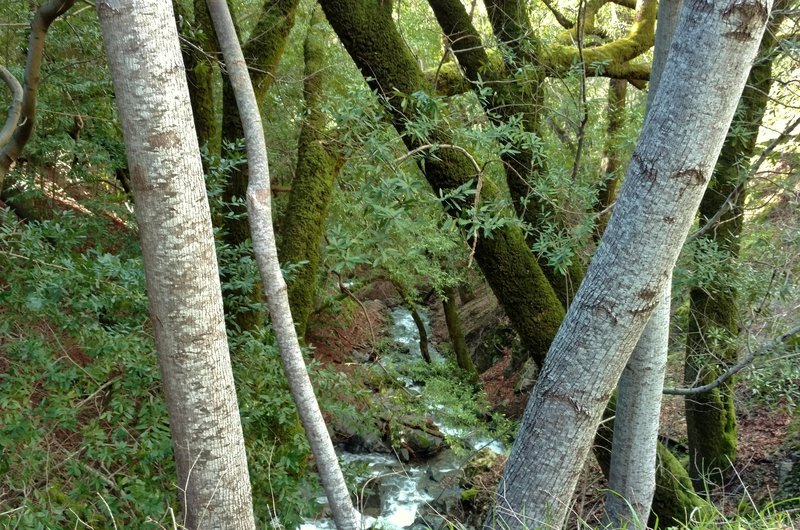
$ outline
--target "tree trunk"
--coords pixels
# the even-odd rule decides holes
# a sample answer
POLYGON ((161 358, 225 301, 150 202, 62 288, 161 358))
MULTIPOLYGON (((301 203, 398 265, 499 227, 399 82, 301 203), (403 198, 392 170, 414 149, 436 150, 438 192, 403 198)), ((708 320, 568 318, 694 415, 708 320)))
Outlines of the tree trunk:
MULTIPOLYGON (((659 304, 645 327, 618 383, 618 396, 610 468, 608 476, 609 490, 605 500, 606 519, 613 525, 622 527, 632 523, 636 528, 645 526, 650 512, 658 474, 656 458, 659 444, 658 439, 661 400, 669 346, 672 269, 659 296, 659 304)), ((649 87, 647 115, 652 111, 653 99, 658 91, 671 44, 680 7, 680 1, 661 0, 658 12, 663 15, 665 22, 659 26, 654 53, 653 79, 649 87)))
MULTIPOLYGON (((252 81, 258 103, 261 107, 285 48, 289 33, 293 26, 298 0, 266 0, 248 40, 242 49, 252 76, 252 81)), ((250 238, 247 208, 244 201, 248 184, 248 169, 245 163, 231 168, 223 189, 222 197, 230 210, 223 222, 225 243, 238 248, 250 238)), ((222 99, 222 128, 223 158, 231 158, 238 155, 223 147, 233 145, 244 137, 243 131, 235 96, 227 76, 223 76, 222 99)), ((240 299, 257 305, 262 299, 261 288, 257 287, 246 292, 238 289, 226 294, 226 313, 236 314, 235 323, 240 330, 252 330, 262 325, 265 319, 264 312, 251 308, 232 307, 228 299, 240 299)), ((223 269, 223 283, 227 280, 223 269)))
POLYGON ((21 152, 33 133, 36 115, 36 102, 39 85, 41 78, 41 68, 46 34, 53 21, 71 8, 76 0, 49 0, 38 8, 31 23, 31 31, 28 44, 22 96, 19 111, 21 118, 14 130, 9 140, 0 145, 0 198, 3 198, 3 190, 8 184, 5 180, 6 174, 21 152))
POLYGON ((689 3, 684 5, 659 89, 656 94, 612 218, 586 276, 553 343, 527 409, 497 493, 497 506, 486 522, 487 529, 498 523, 513 529, 545 525, 560 528, 569 509, 569 503, 603 410, 637 341, 658 303, 708 182, 746 78, 748 64, 754 58, 772 3, 733 0, 715 4, 689 3))
POLYGON ((477 380, 477 372, 471 357, 461 325, 456 303, 456 290, 451 287, 444 289, 443 308, 444 314, 450 340, 455 356, 457 364, 461 369, 468 373, 473 380, 477 380))
MULTIPOLYGON (((601 182, 595 211, 598 215, 594 232, 595 241, 599 241, 611 215, 611 207, 615 199, 620 177, 621 161, 621 135, 625 122, 625 103, 628 81, 619 79, 610 79, 607 100, 607 124, 605 141, 601 163, 601 182)), ((651 83, 649 88, 652 92, 655 86, 651 83)))
MULTIPOLYGON (((541 109, 544 101, 545 75, 544 69, 533 58, 527 71, 526 82, 512 83, 508 72, 520 68, 524 56, 531 54, 529 43, 537 50, 539 45, 534 33, 524 29, 531 29, 525 12, 517 2, 506 2, 502 7, 490 2, 490 13, 505 13, 508 8, 520 19, 505 23, 509 17, 496 15, 492 19, 496 37, 513 49, 507 56, 518 58, 507 65, 507 70, 495 71, 491 69, 488 55, 461 0, 429 0, 438 22, 449 41, 458 61, 490 120, 498 126, 519 118, 523 129, 539 138, 543 136, 541 129, 541 109), (526 39, 525 45, 502 28, 512 27, 519 28, 511 33, 520 37, 520 32, 526 39)), ((542 213, 548 209, 534 193, 537 179, 547 172, 546 158, 528 143, 508 139, 513 145, 514 151, 501 154, 507 183, 517 216, 531 227, 526 239, 530 247, 536 242, 542 213)), ((582 266, 576 257, 572 260, 565 274, 550 265, 543 256, 536 261, 564 307, 568 307, 583 276, 582 266)))
MULTIPOLYGON (((189 42, 182 47, 182 51, 193 114, 199 145, 206 148, 209 154, 219 156, 221 145, 221 125, 217 117, 215 86, 220 76, 215 56, 217 52, 216 37, 206 5, 204 0, 194 0, 194 17, 190 32, 182 37, 189 42)), ((181 10, 181 2, 173 0, 173 5, 185 24, 189 24, 189 15, 181 10)))
POLYGON ((317 402, 301 351, 288 300, 286 284, 281 273, 272 223, 269 172, 265 139, 257 99, 225 0, 208 0, 208 4, 228 70, 230 82, 238 103, 246 140, 250 178, 247 191, 247 201, 251 222, 253 247, 264 287, 273 326, 288 383, 315 459, 321 482, 326 493, 334 520, 339 530, 355 530, 360 528, 360 516, 353 506, 329 433, 317 402))
MULTIPOLYGON (((752 68, 737 111, 724 144, 709 187, 700 205, 700 228, 705 230, 704 239, 712 241, 725 257, 712 283, 691 289, 685 368, 685 383, 690 387, 712 382, 738 359, 737 337, 739 332, 739 314, 735 291, 726 280, 736 273, 733 269, 739 253, 739 239, 742 230, 745 191, 749 161, 754 154, 757 136, 766 107, 772 80, 771 64, 774 58, 774 48, 780 20, 774 20, 765 34, 759 50, 760 58, 752 68), (721 208, 727 208, 724 214, 713 219, 721 208)), ((731 378, 711 392, 686 397, 685 401, 690 463, 689 470, 696 487, 703 491, 705 478, 717 482, 727 474, 736 456, 737 434, 734 395, 735 380, 731 378)))
MULTIPOLYGON (((656 447, 655 488, 648 523, 653 528, 658 520, 663 526, 686 523, 693 512, 708 515, 715 513, 715 508, 696 494, 689 477, 681 462, 673 455, 665 445, 659 443, 656 447)), ((603 472, 607 478, 610 474, 612 445, 612 437, 615 430, 616 406, 616 396, 612 396, 606 409, 603 413, 603 419, 597 431, 594 441, 594 453, 603 472)))
POLYGON ((326 145, 325 131, 327 119, 320 104, 323 93, 325 59, 324 34, 320 27, 324 22, 324 16, 320 9, 314 9, 304 46, 305 67, 304 92, 306 107, 306 115, 301 128, 298 149, 298 160, 279 241, 279 256, 282 263, 305 263, 295 270, 288 284, 288 295, 298 334, 303 337, 313 307, 321 256, 321 243, 333 186, 338 170, 338 158, 333 147, 326 145))
POLYGON ((102 0, 97 6, 122 124, 141 239, 151 317, 169 417, 184 512, 183 526, 190 529, 209 528, 255 529, 245 449, 228 349, 211 220, 178 39, 170 2, 143 0, 134 4, 118 0, 102 0))
MULTIPOLYGON (((256 23, 247 42, 243 44, 243 54, 252 73, 252 82, 260 108, 263 104, 264 98, 274 79, 274 75, 285 48, 289 33, 293 26, 298 0, 265 0, 256 23)), ((223 80, 222 111, 222 135, 223 143, 231 143, 241 140, 244 136, 235 95, 226 76, 223 80)), ((246 208, 243 202, 230 206, 234 216, 225 220, 226 242, 234 246, 239 245, 250 237, 246 208)), ((228 203, 232 203, 234 198, 245 199, 248 182, 248 171, 246 163, 232 169, 222 196, 228 203)))
POLYGON ((412 318, 417 328, 419 336, 419 344, 421 356, 425 362, 429 364, 432 362, 429 351, 428 337, 423 320, 416 306, 412 303, 410 303, 409 308, 412 318))
MULTIPOLYGON (((363 75, 385 104, 395 126, 409 150, 422 149, 429 144, 452 144, 449 134, 440 128, 431 132, 427 144, 406 131, 406 124, 421 116, 422 111, 412 104, 403 109, 401 94, 412 94, 430 89, 418 66, 408 51, 394 24, 390 3, 377 3, 371 0, 323 0, 321 4, 330 23, 363 75)), ((475 259, 515 328, 520 334, 526 353, 540 363, 563 316, 563 308, 542 272, 528 246, 520 229, 506 226, 494 230, 489 236, 479 232, 475 242, 475 259)), ((424 150, 420 151, 420 168, 437 196, 447 193, 476 179, 478 173, 466 157, 456 149, 440 148, 434 157, 424 150)), ((473 206, 468 199, 457 202, 448 200, 444 207, 452 217, 459 217, 473 206)), ((490 182, 484 178, 482 197, 496 192, 490 182)), ((514 362, 521 367, 526 356, 518 356, 514 362)))
POLYGON ((606 518, 615 527, 644 528, 647 523, 656 486, 656 457, 658 442, 660 408, 667 361, 667 347, 669 334, 671 289, 667 286, 662 292, 662 298, 641 336, 619 380, 609 477, 609 491, 605 499, 606 518))

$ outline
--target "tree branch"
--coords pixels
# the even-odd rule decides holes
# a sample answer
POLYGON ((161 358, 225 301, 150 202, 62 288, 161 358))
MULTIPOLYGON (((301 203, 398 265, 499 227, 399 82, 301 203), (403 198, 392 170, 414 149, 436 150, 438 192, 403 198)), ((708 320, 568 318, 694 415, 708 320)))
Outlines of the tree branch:
POLYGON ((36 98, 40 80, 40 74, 46 34, 52 22, 73 6, 76 0, 50 0, 38 8, 31 24, 31 33, 29 38, 28 49, 24 79, 24 87, 21 104, 21 117, 22 121, 15 129, 11 139, 0 148, 0 191, 2 190, 4 177, 11 165, 17 158, 32 134, 35 121, 36 98))
POLYGON ((8 142, 16 129, 21 113, 23 93, 22 87, 15 77, 4 67, 0 65, 0 79, 8 86, 11 93, 11 103, 9 107, 7 119, 0 133, 0 149, 8 142))
POLYGON ((756 357, 764 356, 777 347, 784 344, 795 335, 800 334, 800 326, 796 326, 777 338, 756 351, 751 351, 741 360, 735 365, 731 367, 724 373, 710 383, 698 387, 684 388, 665 387, 662 393, 670 395, 681 395, 685 396, 694 395, 705 393, 719 386, 752 363, 756 357))

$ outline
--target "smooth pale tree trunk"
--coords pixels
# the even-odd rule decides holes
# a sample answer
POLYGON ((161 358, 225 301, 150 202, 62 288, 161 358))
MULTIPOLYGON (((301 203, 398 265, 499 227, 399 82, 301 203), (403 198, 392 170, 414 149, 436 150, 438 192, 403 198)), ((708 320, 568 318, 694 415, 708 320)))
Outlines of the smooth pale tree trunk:
POLYGON ((120 0, 100 0, 97 5, 125 141, 143 253, 150 312, 164 388, 177 467, 179 496, 184 508, 183 525, 189 529, 210 528, 255 529, 245 449, 226 336, 221 293, 210 214, 184 70, 171 4, 162 0, 143 0, 133 3, 120 0))
MULTIPOLYGON (((646 527, 656 487, 658 436, 662 392, 667 361, 671 306, 671 269, 661 292, 659 304, 644 329, 618 382, 615 425, 608 478, 609 484, 604 506, 607 520, 614 526, 646 527)), ((668 56, 680 9, 680 0, 661 0, 659 7, 659 25, 657 31, 647 105, 649 115, 659 87, 668 56)))
POLYGON ((208 5, 228 71, 228 75, 237 100, 247 147, 249 179, 247 194, 247 201, 253 247, 264 287, 273 327, 290 389, 316 461, 318 472, 327 496, 336 526, 340 530, 353 530, 359 527, 360 518, 352 503, 326 426, 317 402, 302 355, 290 309, 286 285, 280 269, 272 221, 269 174, 266 146, 258 104, 229 11, 224 0, 207 0, 208 5))
POLYGON ((606 518, 616 527, 639 528, 646 527, 656 485, 656 460, 658 441, 660 407, 667 361, 667 347, 669 335, 671 290, 667 287, 662 292, 662 298, 643 332, 626 365, 618 384, 615 424, 609 474, 609 491, 605 499, 606 518))
POLYGON ((497 505, 485 524, 488 529, 498 525, 510 528, 561 527, 570 508, 569 504, 603 411, 637 341, 659 302, 712 172, 769 15, 772 0, 729 0, 715 3, 688 3, 683 6, 660 84, 634 154, 613 215, 586 276, 546 358, 545 365, 529 403, 497 493, 497 505))

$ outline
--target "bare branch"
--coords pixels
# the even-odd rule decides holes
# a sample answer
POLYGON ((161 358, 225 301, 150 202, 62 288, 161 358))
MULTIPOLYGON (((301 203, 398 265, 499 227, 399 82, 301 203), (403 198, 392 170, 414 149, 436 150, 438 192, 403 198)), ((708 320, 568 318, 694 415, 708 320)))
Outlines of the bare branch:
POLYGON ((756 357, 763 356, 769 353, 776 348, 784 344, 790 339, 796 335, 800 334, 800 326, 796 326, 785 333, 776 339, 755 351, 750 350, 746 356, 720 376, 710 383, 701 386, 689 388, 664 388, 663 393, 671 395, 681 395, 685 396, 705 393, 716 388, 728 380, 753 362, 756 357))
POLYGON ((76 0, 50 0, 38 8, 31 24, 31 33, 29 38, 28 51, 24 79, 24 87, 21 105, 21 115, 22 121, 16 128, 11 139, 0 148, 0 190, 2 190, 3 178, 12 164, 17 158, 32 134, 35 121, 36 98, 39 85, 42 59, 46 35, 51 23, 73 6, 76 0))

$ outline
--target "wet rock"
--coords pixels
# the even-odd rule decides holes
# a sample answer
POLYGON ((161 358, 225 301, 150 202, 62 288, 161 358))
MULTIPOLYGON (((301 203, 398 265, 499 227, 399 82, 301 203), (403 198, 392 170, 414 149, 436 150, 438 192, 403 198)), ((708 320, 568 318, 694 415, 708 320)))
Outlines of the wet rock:
POLYGON ((398 421, 389 421, 387 431, 388 439, 401 461, 408 462, 415 460, 425 460, 437 455, 446 447, 444 435, 430 419, 415 418, 406 416, 398 421))

